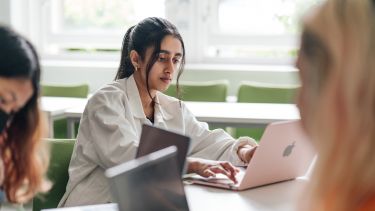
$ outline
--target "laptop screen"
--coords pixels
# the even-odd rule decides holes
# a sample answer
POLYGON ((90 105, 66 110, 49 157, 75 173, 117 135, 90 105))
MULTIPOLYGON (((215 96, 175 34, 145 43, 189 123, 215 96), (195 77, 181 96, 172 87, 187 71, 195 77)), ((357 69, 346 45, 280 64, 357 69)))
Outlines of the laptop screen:
POLYGON ((105 175, 109 178, 112 194, 119 207, 119 210, 189 210, 183 185, 181 179, 176 160, 177 156, 177 150, 175 146, 169 147, 139 158, 111 168, 106 170, 105 175))
POLYGON ((143 156, 161 149, 171 146, 177 146, 177 154, 178 168, 182 175, 185 169, 185 162, 189 147, 190 142, 190 138, 186 136, 148 125, 142 125, 142 131, 141 136, 139 144, 137 151, 136 158, 143 156))

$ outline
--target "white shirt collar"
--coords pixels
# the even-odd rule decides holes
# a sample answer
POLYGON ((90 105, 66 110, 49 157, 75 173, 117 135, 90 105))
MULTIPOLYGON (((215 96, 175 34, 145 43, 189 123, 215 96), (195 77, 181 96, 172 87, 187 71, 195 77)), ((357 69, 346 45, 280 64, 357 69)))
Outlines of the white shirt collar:
MULTIPOLYGON (((142 104, 138 89, 133 75, 130 75, 126 81, 126 94, 128 97, 130 103, 130 107, 132 111, 134 117, 139 118, 146 118, 145 114, 144 113, 142 104)), ((173 118, 173 114, 171 114, 166 110, 164 106, 165 100, 163 100, 163 98, 162 94, 158 92, 156 95, 155 100, 156 104, 155 105, 155 111, 154 118, 155 116, 155 121, 159 121, 162 119, 165 121, 173 118)))

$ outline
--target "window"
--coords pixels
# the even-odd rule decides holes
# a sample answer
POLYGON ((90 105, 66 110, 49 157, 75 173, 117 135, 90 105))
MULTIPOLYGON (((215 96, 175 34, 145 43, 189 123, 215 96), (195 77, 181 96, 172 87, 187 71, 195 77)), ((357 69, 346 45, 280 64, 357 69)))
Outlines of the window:
POLYGON ((63 54, 95 54, 99 53, 104 54, 116 53, 120 50, 123 36, 128 28, 146 17, 151 16, 165 17, 165 11, 164 0, 154 0, 150 1, 146 0, 76 0, 49 0, 43 5, 42 18, 44 31, 42 43, 44 54, 50 55, 63 54))
POLYGON ((308 7, 317 2, 316 0, 264 0, 260 1, 254 0, 216 0, 216 3, 212 3, 208 6, 207 13, 207 20, 204 21, 202 29, 206 29, 205 33, 206 37, 201 57, 205 60, 228 63, 228 62, 243 63, 284 63, 290 61, 296 54, 296 49, 298 44, 299 20, 308 7))
POLYGON ((289 64, 295 56, 298 43, 299 19, 305 11, 321 0, 179 0, 46 0, 27 0, 40 4, 41 15, 33 21, 38 22, 39 28, 33 29, 38 38, 37 43, 42 50, 42 57, 47 58, 91 59, 118 60, 122 39, 127 29, 146 17, 153 16, 164 17, 176 24, 184 38, 187 51, 187 62, 192 63, 281 64, 289 64))

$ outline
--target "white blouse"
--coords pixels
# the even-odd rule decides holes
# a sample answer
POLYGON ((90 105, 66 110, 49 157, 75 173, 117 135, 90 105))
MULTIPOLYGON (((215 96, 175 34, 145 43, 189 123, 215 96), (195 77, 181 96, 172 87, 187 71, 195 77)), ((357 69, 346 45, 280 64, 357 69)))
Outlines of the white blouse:
MULTIPOLYGON (((105 169, 135 158, 136 151, 140 137, 142 124, 152 124, 145 116, 134 77, 130 77, 113 82, 98 90, 89 100, 81 119, 80 126, 69 168, 69 174, 70 178, 64 195, 58 206, 73 206, 106 203, 113 201, 109 191, 109 186, 104 174, 105 169)), ((251 144, 252 139, 241 139, 237 141, 221 129, 209 131, 207 123, 199 122, 187 108, 184 103, 177 99, 158 92, 155 101, 154 122, 155 126, 190 136, 191 144, 188 156, 216 160, 224 160, 229 161, 236 165, 243 165, 237 154, 238 146, 245 144, 251 144)))

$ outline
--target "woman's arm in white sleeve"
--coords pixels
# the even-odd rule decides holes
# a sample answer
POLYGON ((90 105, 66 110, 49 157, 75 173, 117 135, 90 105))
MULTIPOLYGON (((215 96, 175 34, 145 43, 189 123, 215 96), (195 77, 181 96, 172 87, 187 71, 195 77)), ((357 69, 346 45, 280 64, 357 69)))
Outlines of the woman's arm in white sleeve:
POLYGON ((209 130, 207 123, 203 122, 199 122, 192 113, 188 110, 184 104, 183 104, 182 108, 184 113, 185 128, 186 134, 190 136, 192 140, 190 154, 189 156, 215 160, 222 160, 229 161, 235 165, 246 165, 239 157, 237 153, 239 147, 243 145, 249 144, 253 144, 254 140, 248 137, 246 137, 236 140, 223 130, 221 129, 209 130))
POLYGON ((135 158, 138 136, 132 117, 124 104, 125 103, 123 99, 124 93, 109 92, 105 93, 100 93, 97 95, 92 97, 87 105, 81 121, 79 132, 77 140, 82 146, 83 154, 91 159, 103 168, 107 168, 135 158))

